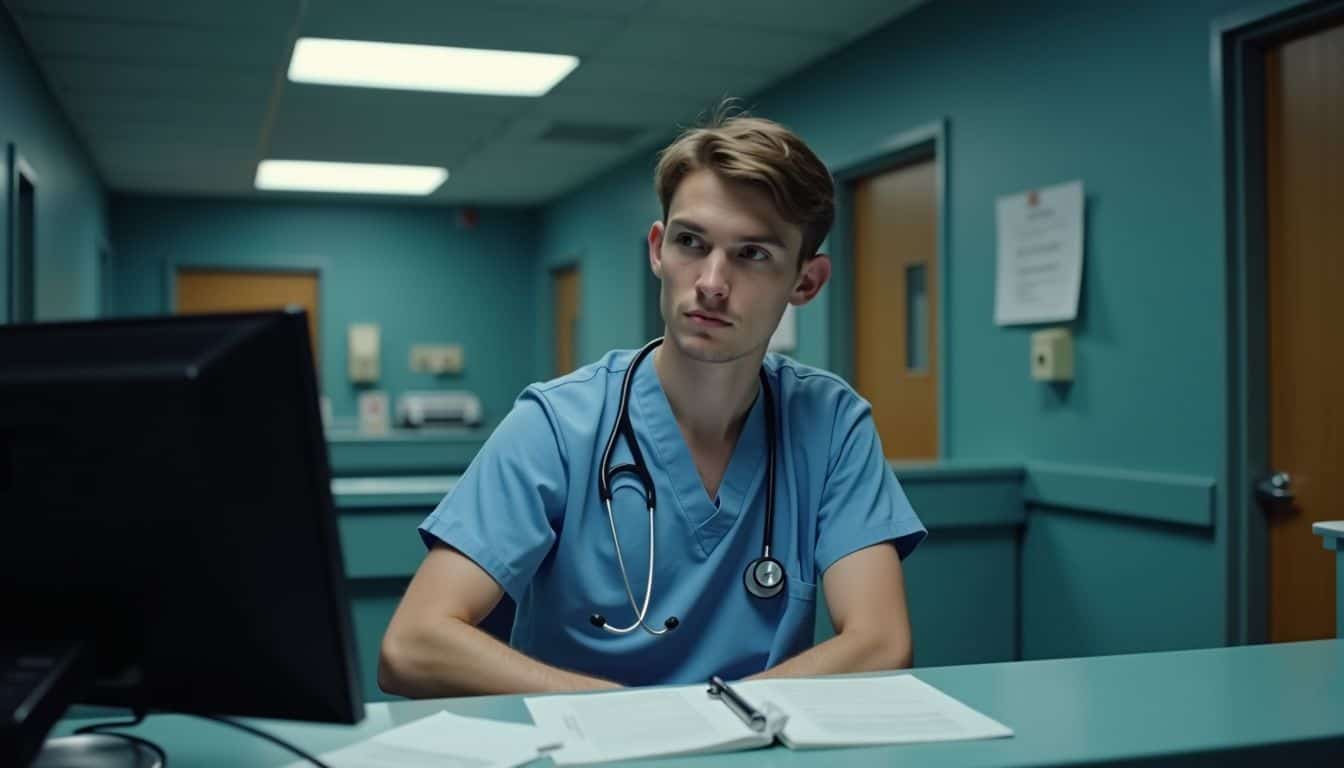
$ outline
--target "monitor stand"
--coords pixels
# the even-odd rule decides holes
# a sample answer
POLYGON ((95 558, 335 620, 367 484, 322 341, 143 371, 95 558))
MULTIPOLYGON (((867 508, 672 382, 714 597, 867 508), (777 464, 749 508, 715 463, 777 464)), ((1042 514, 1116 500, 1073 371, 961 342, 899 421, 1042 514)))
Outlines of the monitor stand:
POLYGON ((92 655, 87 642, 73 641, 52 644, 31 639, 20 653, 11 646, 0 650, 0 762, 7 766, 14 762, 47 768, 73 768, 113 766, 120 768, 158 768, 163 764, 156 752, 140 743, 113 734, 91 733, 49 738, 45 736, 92 680, 92 655))
POLYGON ((53 738, 46 741, 29 768, 162 768, 163 764, 155 753, 143 745, 109 734, 94 733, 53 738))

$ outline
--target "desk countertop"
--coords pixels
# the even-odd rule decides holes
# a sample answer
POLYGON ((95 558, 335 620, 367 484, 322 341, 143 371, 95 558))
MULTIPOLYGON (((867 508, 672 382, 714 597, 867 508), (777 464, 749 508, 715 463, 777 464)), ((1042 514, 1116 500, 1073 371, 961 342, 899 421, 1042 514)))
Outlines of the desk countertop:
MULTIPOLYGON (((916 676, 1015 730, 1013 739, 799 752, 783 748, 640 763, 650 765, 692 764, 715 768, 743 766, 1018 766, 1147 761, 1143 764, 1188 764, 1195 755, 1203 755, 1208 764, 1344 764, 1344 639, 1311 642, 1128 655, 915 669, 916 676)), ((502 696, 369 704, 364 722, 354 727, 308 725, 270 721, 250 721, 315 752, 330 750, 443 709, 462 715, 529 722, 521 696, 502 696)), ((220 725, 181 716, 155 715, 135 731, 168 749, 171 764, 192 766, 283 765, 294 760, 279 748, 220 725)), ((77 723, 64 721, 56 733, 69 732, 77 723)))
POLYGON ((1320 536, 1324 537, 1327 549, 1332 549, 1332 540, 1344 540, 1344 520, 1338 521, 1326 521, 1313 524, 1313 533, 1320 536))

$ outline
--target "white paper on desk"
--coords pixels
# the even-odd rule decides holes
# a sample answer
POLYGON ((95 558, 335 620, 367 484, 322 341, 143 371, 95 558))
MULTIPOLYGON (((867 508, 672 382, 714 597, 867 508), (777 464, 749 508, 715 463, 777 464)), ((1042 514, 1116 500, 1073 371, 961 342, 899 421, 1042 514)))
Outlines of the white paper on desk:
POLYGON ((768 746, 773 740, 773 735, 754 732, 729 712, 726 706, 708 695, 706 686, 683 686, 598 693, 526 698, 524 702, 537 725, 557 740, 564 742, 564 747, 548 754, 557 765, 574 765, 650 756, 697 754, 768 746))
POLYGON ((793 748, 800 748, 1012 737, 1013 731, 909 674, 876 677, 759 680, 741 683, 736 688, 749 701, 771 700, 789 713, 789 722, 780 736, 781 741, 793 748))
MULTIPOLYGON (((460 716, 445 712, 439 713, 381 733, 365 741, 321 755, 322 760, 333 768, 421 768, 426 765, 438 768, 511 768, 534 760, 544 748, 553 747, 557 742, 536 726, 460 716)), ((287 768, 297 768, 308 763, 296 763, 287 768)))

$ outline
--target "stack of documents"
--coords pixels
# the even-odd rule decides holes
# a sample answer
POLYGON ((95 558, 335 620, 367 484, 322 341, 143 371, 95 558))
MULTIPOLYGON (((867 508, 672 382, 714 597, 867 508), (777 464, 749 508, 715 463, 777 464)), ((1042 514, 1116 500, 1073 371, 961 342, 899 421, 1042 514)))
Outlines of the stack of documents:
POLYGON ((758 680, 731 686, 749 705, 768 715, 768 726, 755 731, 720 698, 711 697, 706 686, 669 687, 607 693, 526 698, 525 702, 536 724, 564 747, 549 754, 557 765, 573 765, 643 757, 709 753, 763 747, 777 740, 793 749, 1011 737, 1013 731, 909 674, 876 677, 758 680))
MULTIPOLYGON (((459 716, 446 712, 436 714, 384 732, 368 740, 320 755, 321 759, 332 768, 421 768, 428 765, 437 768, 510 768, 530 762, 559 744, 536 726, 459 716)), ((305 762, 293 764, 290 768, 305 766, 305 762)))

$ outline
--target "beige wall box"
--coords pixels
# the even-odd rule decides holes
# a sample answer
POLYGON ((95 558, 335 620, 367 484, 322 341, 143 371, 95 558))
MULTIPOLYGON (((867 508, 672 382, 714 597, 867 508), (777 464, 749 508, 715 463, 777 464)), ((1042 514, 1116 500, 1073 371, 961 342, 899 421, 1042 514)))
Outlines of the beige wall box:
POLYGON ((1071 331, 1065 327, 1038 330, 1031 335, 1031 356, 1030 367, 1032 378, 1039 381, 1072 381, 1074 377, 1073 343, 1071 331))
POLYGON ((461 344, 416 344, 411 346, 410 357, 410 366, 412 371, 435 374, 460 373, 463 368, 463 350, 461 344))
POLYGON ((364 323, 362 324, 350 324, 348 332, 348 360, 350 380, 355 383, 370 383, 378 381, 380 374, 380 327, 376 324, 364 323))

